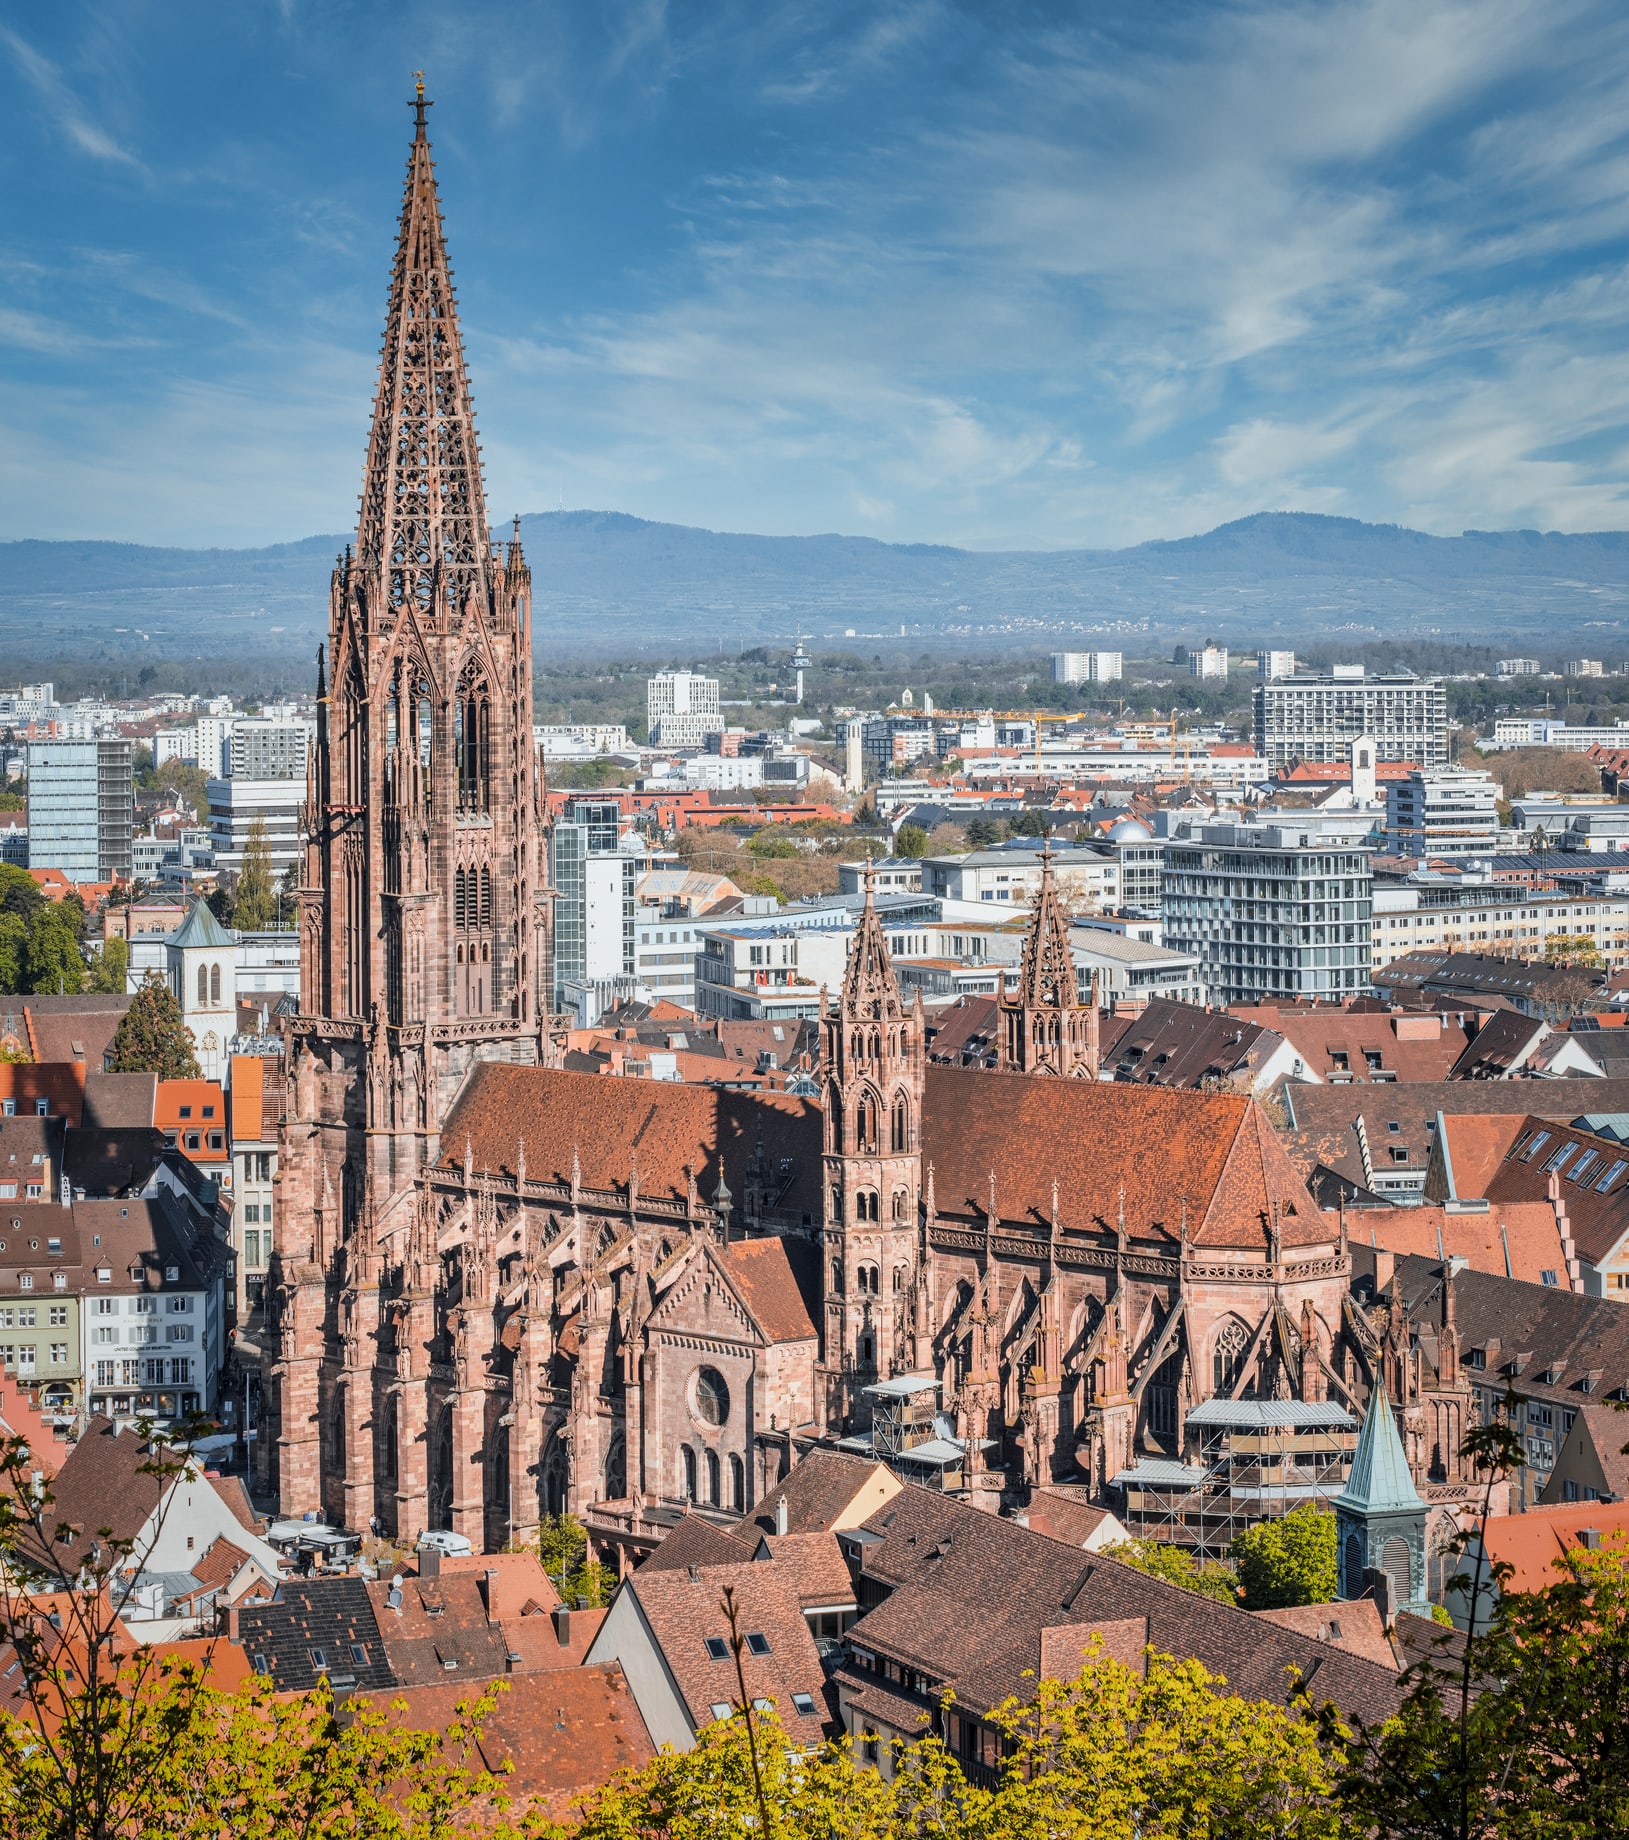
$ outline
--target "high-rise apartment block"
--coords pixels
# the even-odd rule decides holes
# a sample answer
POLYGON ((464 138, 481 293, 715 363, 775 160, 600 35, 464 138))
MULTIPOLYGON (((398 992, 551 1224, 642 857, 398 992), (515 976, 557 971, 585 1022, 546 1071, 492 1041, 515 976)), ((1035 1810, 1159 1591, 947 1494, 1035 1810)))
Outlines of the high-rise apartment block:
POLYGON ((616 983, 635 974, 635 893, 641 866, 639 857, 620 848, 621 813, 617 802, 585 799, 570 801, 553 828, 550 843, 551 884, 554 889, 554 960, 556 1009, 576 1013, 585 1025, 597 1019, 597 1009, 620 994, 616 983))
POLYGON ((303 774, 298 778, 286 776, 268 778, 230 777, 209 779, 206 783, 207 818, 217 871, 240 872, 256 822, 261 825, 274 874, 280 876, 301 859, 301 818, 306 792, 303 774))
POLYGON ((1531 658, 1506 658, 1496 662, 1496 675, 1503 678, 1532 675, 1539 675, 1541 668, 1540 660, 1531 658))
POLYGON ((233 726, 228 749, 229 772, 232 777, 254 780, 305 779, 313 727, 301 721, 238 719, 233 726))
POLYGON ((1296 668, 1296 655, 1293 650, 1280 650, 1264 649, 1258 653, 1258 676, 1265 680, 1293 676, 1296 668))
POLYGON ((1378 762, 1408 762, 1427 768, 1448 764, 1446 694, 1441 683, 1407 673, 1371 674, 1361 665, 1335 665, 1330 671, 1259 680, 1254 691, 1255 747, 1274 768, 1302 762, 1343 763, 1349 760, 1352 744, 1363 735, 1373 736, 1378 762))
POLYGON ((1188 667, 1190 675, 1203 679, 1226 679, 1229 673, 1229 661, 1227 646, 1208 641, 1203 647, 1188 651, 1188 667))
POLYGON ((1397 854, 1415 857, 1489 855, 1496 849, 1499 824, 1498 787, 1490 774, 1454 765, 1430 770, 1419 769, 1387 786, 1387 849, 1397 854))
POLYGON ((133 752, 131 741, 119 739, 30 742, 27 752, 28 790, 28 855, 31 868, 59 868, 71 881, 86 884, 132 878, 133 752))
POLYGON ((1566 662, 1564 667, 1565 675, 1570 678, 1585 678, 1600 677, 1605 675, 1603 661, 1595 659, 1582 658, 1566 662))
POLYGON ((653 745, 678 748, 701 747, 708 735, 723 732, 718 680, 683 671, 663 672, 647 681, 647 708, 649 739, 653 745))
POLYGON ((1183 825, 1166 844, 1163 878, 1163 935, 1166 948, 1196 957, 1214 1001, 1223 1006, 1281 996, 1333 1000, 1368 989, 1371 964, 1372 851, 1366 840, 1373 820, 1364 813, 1296 821, 1183 825))
POLYGON ((1057 652, 1051 655, 1052 682, 1064 684, 1119 681, 1123 673, 1123 660, 1120 651, 1057 652))

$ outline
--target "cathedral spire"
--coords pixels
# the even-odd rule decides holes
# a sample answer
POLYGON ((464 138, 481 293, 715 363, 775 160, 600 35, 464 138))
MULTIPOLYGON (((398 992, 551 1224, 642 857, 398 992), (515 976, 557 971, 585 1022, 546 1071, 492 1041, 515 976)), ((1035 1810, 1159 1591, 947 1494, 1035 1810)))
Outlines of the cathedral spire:
POLYGON ((868 857, 864 874, 864 900, 857 932, 850 951, 842 989, 841 1012, 847 1020, 900 1016, 903 1008, 898 982, 883 929, 874 904, 875 871, 868 857))
POLYGON ((1050 842, 1044 841, 1041 853, 1041 880, 1022 957, 1016 993, 1019 999, 1034 1008, 1077 1008, 1079 1001, 1074 964, 1069 944, 1068 929, 1058 901, 1050 842))
POLYGON ((998 1036, 998 1063, 1002 1070, 1096 1077, 1100 1060, 1096 979, 1094 974, 1089 1003, 1081 1003, 1067 922, 1056 891, 1050 842, 1044 840, 1041 852, 1041 880, 1031 915, 1015 986, 1009 993, 1004 981, 997 994, 1002 1024, 998 1036))
POLYGON ((449 607, 460 611, 485 572, 488 532, 474 419, 425 118, 428 107, 420 72, 413 106, 416 112, 365 475, 356 553, 363 570, 373 576, 371 620, 392 622, 408 607, 432 615, 438 583, 449 607))

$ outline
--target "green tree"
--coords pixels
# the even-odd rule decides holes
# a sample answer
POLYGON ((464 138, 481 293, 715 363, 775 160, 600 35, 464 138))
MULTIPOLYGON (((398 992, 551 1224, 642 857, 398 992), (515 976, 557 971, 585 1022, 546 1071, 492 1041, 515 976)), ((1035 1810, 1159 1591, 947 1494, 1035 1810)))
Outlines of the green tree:
POLYGON ((0 991, 8 993, 23 993, 26 977, 28 930, 27 922, 18 914, 0 910, 0 991))
POLYGON ((572 1605, 585 1600, 592 1608, 607 1604, 616 1581, 613 1575, 592 1556, 585 1528, 579 1520, 568 1514, 543 1516, 534 1543, 544 1569, 557 1586, 563 1599, 572 1605))
POLYGON ((747 848, 753 856, 762 859, 796 860, 802 853, 795 839, 784 827, 771 825, 756 832, 747 840, 747 848))
POLYGON ((969 821, 964 829, 968 846, 972 850, 986 849, 1003 840, 1007 834, 1005 820, 976 817, 969 821))
POLYGON ((13 864, 0 863, 0 912, 16 915, 26 922, 36 910, 45 904, 46 899, 40 887, 26 871, 13 864))
POLYGON ((242 866, 235 889, 235 910, 233 924, 244 931, 263 931, 274 927, 278 915, 271 857, 264 820, 258 816, 252 820, 248 833, 242 866))
POLYGON ((120 935, 113 935, 106 940, 94 959, 90 971, 90 988, 98 993, 121 994, 125 991, 128 968, 129 951, 128 942, 120 935))
POLYGON ((1150 1575, 1222 1602, 1237 1603, 1237 1582, 1231 1571, 1220 1562, 1200 1559, 1185 1549, 1150 1538, 1134 1538, 1112 1544, 1104 1549, 1107 1555, 1150 1575))
POLYGON ((1279 1519, 1260 1522, 1235 1537, 1230 1550, 1247 1609, 1254 1611, 1331 1602, 1338 1590, 1335 1519, 1327 1510, 1307 1502, 1279 1519))
POLYGON ((200 1077, 194 1037, 185 1023, 178 1003, 166 983, 151 971, 137 990, 113 1037, 107 1065, 112 1072, 154 1072, 164 1079, 200 1077))
POLYGON ((67 898, 58 902, 46 902, 34 912, 29 922, 26 955, 26 980, 29 991, 42 994, 77 994, 85 988, 86 967, 80 944, 80 928, 84 912, 78 902, 67 898))
POLYGON ((929 842, 928 832, 920 825, 908 823, 901 826, 894 843, 895 854, 906 859, 919 860, 927 854, 929 842))

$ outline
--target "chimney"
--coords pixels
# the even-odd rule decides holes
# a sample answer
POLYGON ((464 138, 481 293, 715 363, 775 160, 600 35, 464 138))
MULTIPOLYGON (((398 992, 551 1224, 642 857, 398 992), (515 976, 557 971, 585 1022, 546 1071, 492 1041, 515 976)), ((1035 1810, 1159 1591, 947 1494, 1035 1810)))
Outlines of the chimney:
POLYGON ((1374 1285, 1376 1294, 1383 1293, 1393 1279, 1395 1267, 1395 1255, 1388 1250, 1375 1248, 1373 1252, 1375 1271, 1374 1285))
POLYGON ((1373 1597, 1384 1627, 1389 1632, 1394 1628, 1396 1617, 1396 1607, 1393 1601, 1391 1577, 1382 1569, 1370 1568, 1366 1575, 1372 1586, 1373 1597))
POLYGON ((777 1500, 775 1508, 775 1531, 778 1536, 785 1536, 789 1530, 789 1511, 786 1498, 783 1493, 777 1500))
POLYGON ((226 1635, 229 1643, 236 1645, 240 1643, 240 1610, 238 1605, 234 1604, 227 1607, 225 1617, 226 1635))
POLYGON ((421 1579, 430 1578, 439 1578, 441 1570, 441 1554, 435 1547, 420 1549, 417 1555, 418 1574, 421 1579))
POLYGON ((495 1620, 495 1601, 499 1574, 496 1568, 489 1568, 484 1571, 482 1589, 487 1621, 489 1625, 495 1620))
POLYGON ((557 1641, 563 1647, 569 1647, 571 1638, 571 1611, 569 1606, 563 1601, 554 1606, 552 1614, 557 1641))
POLYGON ((1595 1551, 1599 1549, 1601 1536, 1599 1528, 1588 1527, 1578 1530, 1578 1542, 1580 1546, 1589 1551, 1595 1551))

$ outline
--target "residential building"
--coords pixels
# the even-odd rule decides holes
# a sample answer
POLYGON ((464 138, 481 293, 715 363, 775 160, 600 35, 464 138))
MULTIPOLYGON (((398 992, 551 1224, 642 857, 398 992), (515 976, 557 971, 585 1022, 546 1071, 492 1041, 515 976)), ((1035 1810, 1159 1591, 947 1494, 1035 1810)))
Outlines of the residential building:
POLYGON ((1614 895, 1566 890, 1534 890, 1481 877, 1439 877, 1423 872, 1400 881, 1378 882, 1374 889, 1372 923, 1372 963, 1377 971, 1415 952, 1486 959, 1541 958, 1556 940, 1576 941, 1599 955, 1600 963, 1615 969, 1629 963, 1629 891, 1614 895))
POLYGON ((1227 646, 1208 641, 1203 646, 1189 651, 1187 660, 1189 675, 1203 679, 1225 679, 1230 671, 1227 646))
MULTIPOLYGON (((1568 1574, 1571 1557, 1599 1551, 1606 1541, 1619 1548, 1629 1540, 1629 1503, 1604 1501, 1552 1502, 1530 1507, 1525 1512, 1494 1516, 1484 1521, 1455 1562, 1455 1572, 1471 1580, 1479 1569, 1483 1587, 1476 1606, 1478 1631, 1485 1630, 1493 1618, 1501 1592, 1538 1592, 1554 1585, 1568 1574)), ((1471 1612, 1469 1589, 1446 1592, 1444 1601, 1456 1630, 1469 1629, 1471 1612)))
POLYGON ((1491 856, 1497 845, 1500 823, 1498 808, 1500 789, 1491 774, 1457 766, 1445 766, 1433 769, 1414 768, 1404 779, 1391 781, 1386 788, 1387 816, 1386 849, 1396 854, 1420 858, 1435 857, 1491 856))
POLYGON ((230 1084, 227 1096, 231 1177, 233 1242, 236 1252, 236 1310, 240 1322, 262 1305, 273 1251, 277 1165, 278 1122, 283 1111, 283 1066, 280 1056, 235 1053, 230 1060, 230 1084))
POLYGON ((48 1416, 69 1418, 82 1406, 84 1373, 81 1338, 81 1298, 85 1284, 82 1254, 71 1208, 65 1200, 61 1161, 52 1169, 51 1157, 63 1157, 63 1121, 31 1118, 0 1121, 0 1365, 6 1381, 26 1390, 31 1400, 48 1416))
POLYGON ((1528 717, 1496 718, 1492 738, 1478 743, 1482 748, 1492 751, 1539 746, 1586 753, 1593 747, 1621 748, 1629 742, 1629 723, 1619 722, 1609 725, 1569 725, 1559 719, 1528 717))
POLYGON ((1122 908, 1157 914, 1162 898, 1162 880, 1165 840, 1155 836, 1150 828, 1139 819, 1128 816, 1117 821, 1109 828, 1106 838, 1097 846, 1115 859, 1120 866, 1119 895, 1122 908))
POLYGON ((533 724, 533 740, 545 760, 581 760, 631 754, 635 750, 624 724, 598 723, 575 724, 533 724))
POLYGON ((288 721, 260 718, 238 718, 233 725, 227 752, 227 773, 232 778, 253 781, 296 780, 304 784, 314 724, 306 721, 288 721))
POLYGON ((162 766, 173 759, 199 768, 209 777, 219 777, 231 772, 231 741, 238 717, 200 715, 188 726, 158 731, 153 740, 154 766, 162 766))
POLYGON ((1607 973, 1603 970, 1501 957, 1486 952, 1424 949, 1407 953, 1373 970, 1372 980, 1378 992, 1405 1004, 1422 999, 1440 1006, 1474 1006, 1492 999, 1503 1000, 1527 1015, 1562 1024, 1599 1006, 1606 1000, 1607 973))
POLYGON ((1368 817, 1356 813, 1343 821, 1185 824, 1167 842, 1163 879, 1162 924, 1167 946, 1197 959, 1213 1000, 1228 1005, 1281 996, 1337 997, 1367 989, 1370 982, 1372 875, 1368 817))
POLYGON ((862 894, 868 865, 873 875, 873 884, 879 895, 899 892, 920 893, 923 887, 923 868, 922 859, 890 856, 872 861, 845 861, 838 864, 839 892, 853 897, 862 894))
POLYGON ((1538 675, 1541 669, 1540 661, 1536 659, 1516 657, 1498 660, 1496 666, 1496 676, 1503 678, 1509 678, 1521 676, 1538 675))
POLYGON ((1189 1090, 1227 1087, 1263 1095, 1289 1076, 1295 1053, 1283 1036, 1265 1025, 1191 1003, 1155 998, 1136 1014, 1116 1015, 1103 1024, 1101 1076, 1119 1083, 1189 1090))
POLYGON ((297 778, 254 779, 234 777, 210 778, 205 786, 215 871, 241 872, 252 829, 257 821, 262 826, 274 876, 280 877, 301 859, 301 810, 307 793, 304 772, 297 778))
POLYGON ((84 1345, 82 1357, 89 1410, 115 1420, 169 1421, 217 1409, 220 1372, 224 1359, 230 1249, 166 1186, 147 1198, 74 1200, 73 1220, 85 1262, 84 1345))
POLYGON ((1568 661, 1563 668, 1567 678, 1590 678, 1601 677, 1605 674, 1602 660, 1582 658, 1568 661))
POLYGON ((1232 1013, 1278 1031, 1296 1051, 1289 1077, 1297 1081, 1347 1085, 1446 1080, 1466 1049, 1473 1031, 1462 1018, 1430 1011, 1387 1014, 1349 1004, 1309 1006, 1282 1001, 1252 1007, 1234 1006, 1232 1013))
POLYGON ((1305 762, 1347 762, 1354 742, 1366 734, 1374 738, 1377 761, 1407 761, 1428 769, 1448 764, 1446 693, 1441 683, 1408 673, 1372 674, 1360 665, 1337 665, 1327 672, 1298 672, 1292 676, 1258 680, 1254 690, 1255 750, 1274 768, 1305 762))
POLYGON ((1296 667, 1296 656, 1293 650, 1280 650, 1264 649, 1258 653, 1258 676, 1263 679, 1271 679, 1294 676, 1296 667))
POLYGON ((132 879, 133 789, 133 750, 130 741, 117 739, 30 741, 28 748, 28 865, 33 869, 58 869, 77 884, 102 883, 132 879))
POLYGON ((1610 1403, 1580 1406, 1570 1430, 1565 1434, 1549 1478, 1539 1498, 1540 1506, 1586 1502, 1629 1502, 1629 1453, 1625 1449, 1626 1433, 1623 1413, 1610 1403))
POLYGON ((718 680, 683 670, 659 673, 647 682, 647 714, 649 739, 653 746, 680 748, 700 748, 709 734, 723 732, 718 680))
POLYGON ((1197 958, 1163 945, 1148 943, 1124 933, 1086 924, 1070 926, 1069 941, 1081 996, 1087 999, 1095 986, 1099 1005, 1126 1014, 1157 998, 1173 1002, 1202 1006, 1208 1001, 1208 991, 1197 958))
MULTIPOLYGON (((1039 891, 1043 873, 1043 848, 1027 843, 967 852, 961 855, 923 858, 921 865, 921 886, 924 894, 955 901, 1030 904, 1039 891)), ((1120 865, 1112 855, 1091 848, 1061 847, 1050 852, 1060 900, 1071 914, 1112 911, 1121 905, 1120 865)))
POLYGON ((1066 684, 1119 681, 1122 676, 1122 654, 1118 651, 1059 652, 1051 655, 1051 676, 1054 683, 1066 684))

